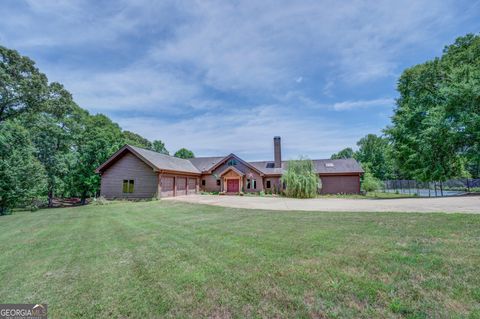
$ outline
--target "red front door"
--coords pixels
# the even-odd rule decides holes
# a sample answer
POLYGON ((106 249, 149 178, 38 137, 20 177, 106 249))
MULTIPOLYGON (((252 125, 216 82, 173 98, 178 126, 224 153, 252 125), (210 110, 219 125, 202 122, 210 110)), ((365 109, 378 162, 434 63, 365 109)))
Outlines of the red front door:
POLYGON ((239 192, 239 180, 237 179, 228 179, 227 182, 227 192, 239 192))

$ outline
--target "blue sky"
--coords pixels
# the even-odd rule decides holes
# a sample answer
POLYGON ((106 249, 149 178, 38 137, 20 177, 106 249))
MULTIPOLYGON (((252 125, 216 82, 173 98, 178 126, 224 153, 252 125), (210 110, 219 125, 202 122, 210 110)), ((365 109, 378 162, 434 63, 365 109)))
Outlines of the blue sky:
POLYGON ((453 42, 456 37, 469 33, 478 33, 480 25, 480 1, 278 1, 51 1, 36 1, 2 0, 0 26, 0 44, 17 50, 33 59, 50 80, 64 84, 79 105, 94 113, 105 113, 125 129, 134 131, 150 139, 162 139, 171 152, 186 146, 198 156, 222 155, 234 152, 248 160, 270 159, 273 155, 273 135, 281 135, 284 159, 305 155, 311 158, 324 158, 347 146, 355 146, 356 140, 369 133, 379 133, 388 124, 397 95, 395 88, 398 77, 405 68, 440 55, 444 46, 453 42))

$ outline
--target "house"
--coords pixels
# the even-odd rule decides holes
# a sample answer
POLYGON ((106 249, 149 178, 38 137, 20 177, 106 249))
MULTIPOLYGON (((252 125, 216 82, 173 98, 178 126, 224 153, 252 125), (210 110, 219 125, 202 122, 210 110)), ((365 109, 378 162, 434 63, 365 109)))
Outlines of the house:
MULTIPOLYGON (((110 157, 107 161, 97 168, 96 172, 101 175, 101 195, 107 198, 142 198, 165 197, 194 194, 200 191, 215 192, 224 192, 230 194, 237 194, 241 192, 280 192, 284 186, 281 181, 281 177, 289 162, 281 160, 281 137, 274 137, 274 161, 265 161, 247 162, 232 153, 226 156, 214 157, 201 157, 189 159, 183 159, 128 145, 123 147, 110 157)), ((363 171, 357 161, 353 159, 340 159, 336 160, 322 159, 313 161, 322 183, 321 193, 327 194, 350 193, 360 193, 360 177, 363 171)))

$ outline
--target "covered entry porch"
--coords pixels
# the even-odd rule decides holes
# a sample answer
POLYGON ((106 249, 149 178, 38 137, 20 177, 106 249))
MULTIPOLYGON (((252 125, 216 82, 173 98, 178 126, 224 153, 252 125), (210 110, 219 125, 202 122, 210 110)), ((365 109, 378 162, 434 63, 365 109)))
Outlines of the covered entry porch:
POLYGON ((244 173, 234 167, 230 167, 223 171, 220 175, 221 183, 222 187, 221 188, 221 192, 227 194, 239 194, 243 189, 243 185, 244 173))

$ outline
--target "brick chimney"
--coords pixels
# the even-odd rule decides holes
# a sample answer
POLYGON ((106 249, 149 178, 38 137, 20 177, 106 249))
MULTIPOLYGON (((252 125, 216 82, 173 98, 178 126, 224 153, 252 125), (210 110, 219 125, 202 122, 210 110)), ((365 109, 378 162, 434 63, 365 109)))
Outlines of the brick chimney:
POLYGON ((275 136, 274 139, 274 167, 277 168, 281 168, 282 164, 281 155, 281 140, 280 136, 275 136))

